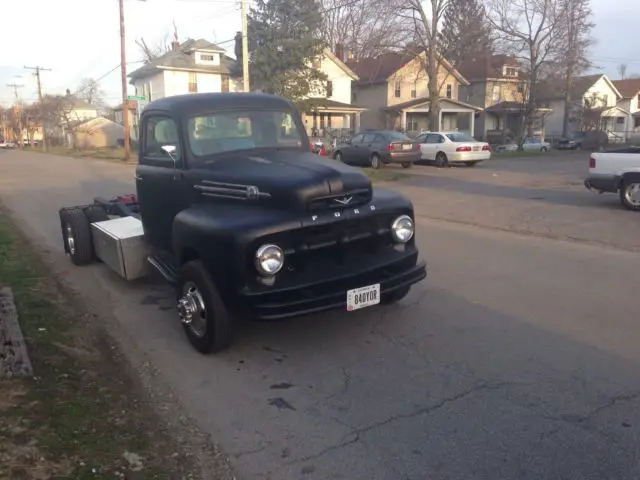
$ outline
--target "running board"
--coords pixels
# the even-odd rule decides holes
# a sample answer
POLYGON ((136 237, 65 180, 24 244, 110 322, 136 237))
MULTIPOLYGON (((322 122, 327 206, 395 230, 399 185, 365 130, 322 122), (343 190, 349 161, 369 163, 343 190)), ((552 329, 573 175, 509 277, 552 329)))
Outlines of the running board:
POLYGON ((160 258, 158 255, 149 255, 146 260, 172 285, 176 285, 178 282, 178 270, 174 266, 160 258))

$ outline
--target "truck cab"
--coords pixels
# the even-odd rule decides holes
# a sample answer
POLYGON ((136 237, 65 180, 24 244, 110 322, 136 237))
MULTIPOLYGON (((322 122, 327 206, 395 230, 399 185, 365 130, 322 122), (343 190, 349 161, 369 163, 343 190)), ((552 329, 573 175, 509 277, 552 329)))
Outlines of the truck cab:
MULTIPOLYGON (((277 96, 255 93, 177 95, 151 102, 141 114, 139 160, 135 175, 137 197, 135 216, 141 223, 148 262, 175 286, 178 315, 193 346, 204 353, 222 350, 231 343, 234 320, 241 312, 262 320, 281 319, 333 309, 354 310, 397 301, 407 295, 411 286, 426 277, 426 264, 420 258, 415 242, 413 205, 407 198, 387 189, 375 189, 363 171, 313 153, 299 113, 291 102, 277 96)), ((99 221, 93 230, 101 230, 99 221)))

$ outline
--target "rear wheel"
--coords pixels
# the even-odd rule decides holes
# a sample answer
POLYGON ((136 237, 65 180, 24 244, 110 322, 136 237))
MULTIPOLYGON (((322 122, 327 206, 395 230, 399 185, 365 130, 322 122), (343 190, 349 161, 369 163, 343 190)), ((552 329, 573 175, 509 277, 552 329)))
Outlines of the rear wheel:
POLYGON ((541 150, 542 153, 546 153, 548 151, 547 147, 542 147, 541 150))
POLYGON ((382 166, 382 161, 379 156, 379 155, 374 153, 371 157, 370 164, 372 169, 380 169, 382 166))
POLYGON ((63 211, 61 218, 61 224, 63 239, 65 250, 69 255, 72 262, 77 266, 90 264, 94 258, 94 252, 89 220, 82 209, 78 208, 63 211))
POLYGON ((435 162, 436 166, 440 168, 444 168, 449 166, 448 159, 445 153, 443 152, 438 152, 435 158, 435 162))
POLYGON ((214 353, 224 350, 230 345, 232 337, 232 320, 210 275, 200 260, 195 260, 185 263, 182 267, 177 291, 178 313, 185 332, 190 342, 195 349, 203 354, 214 353))
POLYGON ((634 181, 630 181, 626 183, 623 182, 620 187, 620 199, 623 206, 629 210, 634 211, 640 211, 640 183, 636 180, 634 181))
POLYGON ((337 161, 341 162, 342 160, 342 155, 340 151, 338 151, 334 153, 333 158, 337 161))

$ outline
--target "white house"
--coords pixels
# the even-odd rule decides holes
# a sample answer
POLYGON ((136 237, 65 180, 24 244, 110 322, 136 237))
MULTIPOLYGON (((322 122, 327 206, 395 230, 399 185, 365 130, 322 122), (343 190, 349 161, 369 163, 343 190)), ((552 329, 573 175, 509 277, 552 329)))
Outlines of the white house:
POLYGON ((311 67, 319 70, 327 76, 327 80, 322 88, 318 88, 309 97, 309 111, 302 115, 309 135, 316 131, 320 134, 329 130, 342 129, 353 131, 359 130, 360 120, 360 115, 365 109, 352 104, 352 83, 360 78, 344 63, 344 59, 338 58, 343 55, 343 51, 338 44, 335 54, 327 47, 321 56, 310 62, 311 67))
POLYGON ((614 84, 621 94, 622 98, 618 102, 618 107, 623 110, 629 112, 627 124, 627 140, 631 137, 637 137, 638 133, 640 133, 640 79, 625 79, 623 80, 618 80, 613 82, 614 84))
MULTIPOLYGON (((617 104, 623 97, 612 81, 604 73, 578 77, 574 79, 571 90, 572 103, 568 106, 569 110, 569 132, 598 128, 614 136, 626 132, 629 112, 617 104)), ((562 136, 563 121, 566 108, 563 91, 560 85, 546 84, 541 89, 537 99, 544 106, 552 110, 545 118, 544 130, 547 137, 562 136)))
POLYGON ((238 84, 236 75, 237 61, 225 55, 225 50, 214 44, 202 39, 196 40, 190 39, 181 44, 176 41, 172 42, 172 49, 168 52, 129 74, 130 82, 135 88, 135 95, 144 96, 147 101, 151 101, 170 96, 192 93, 203 93, 237 91, 238 84))

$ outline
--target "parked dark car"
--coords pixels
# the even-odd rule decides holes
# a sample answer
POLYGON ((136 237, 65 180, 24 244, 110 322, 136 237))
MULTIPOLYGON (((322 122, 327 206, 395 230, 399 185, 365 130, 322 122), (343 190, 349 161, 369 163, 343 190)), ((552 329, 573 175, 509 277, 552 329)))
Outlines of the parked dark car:
POLYGON ((421 153, 419 144, 404 134, 396 131, 365 131, 356 135, 348 142, 337 146, 333 153, 333 158, 350 165, 367 166, 378 169, 387 164, 394 163, 399 163, 405 168, 409 168, 420 159, 421 153))
POLYGON ((583 132, 572 132, 566 137, 561 138, 556 145, 556 149, 561 150, 576 150, 581 149, 593 151, 599 151, 605 148, 608 144, 608 137, 606 133, 602 131, 587 131, 583 132))

